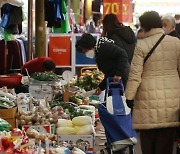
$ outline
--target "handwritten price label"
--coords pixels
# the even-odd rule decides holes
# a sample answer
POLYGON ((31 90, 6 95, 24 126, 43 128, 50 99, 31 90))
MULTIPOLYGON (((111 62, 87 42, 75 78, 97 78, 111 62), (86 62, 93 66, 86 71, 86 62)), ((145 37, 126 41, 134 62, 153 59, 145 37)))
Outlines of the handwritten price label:
POLYGON ((117 15, 120 14, 127 15, 128 13, 128 4, 122 4, 121 6, 121 3, 115 3, 117 2, 112 3, 106 2, 108 3, 104 3, 104 9, 105 9, 104 13, 107 14, 112 13, 117 15))
POLYGON ((131 20, 132 12, 131 1, 127 0, 104 0, 103 6, 104 8, 104 15, 111 13, 116 14, 118 18, 122 21, 124 21, 123 19, 127 18, 126 19, 125 21, 129 21, 131 20))
POLYGON ((105 14, 107 14, 112 13, 117 14, 121 13, 120 4, 121 3, 110 3, 106 2, 108 3, 104 3, 105 14))
POLYGON ((119 7, 121 7, 120 3, 118 3, 114 2, 114 3, 107 2, 105 3, 104 4, 105 14, 107 14, 111 13, 116 14, 116 15, 121 13, 121 8, 119 7))

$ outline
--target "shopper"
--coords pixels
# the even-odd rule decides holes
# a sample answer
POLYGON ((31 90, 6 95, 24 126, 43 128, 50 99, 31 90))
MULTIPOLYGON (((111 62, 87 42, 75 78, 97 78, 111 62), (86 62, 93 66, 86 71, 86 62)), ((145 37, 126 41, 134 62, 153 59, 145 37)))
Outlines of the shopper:
POLYGON ((104 18, 102 22, 103 24, 103 31, 102 36, 105 36, 115 41, 115 44, 122 48, 126 50, 128 56, 128 60, 130 64, 131 63, 134 51, 136 40, 135 35, 132 29, 128 26, 124 26, 123 23, 119 22, 119 21, 116 15, 114 14, 107 14, 104 18))
POLYGON ((139 19, 141 26, 145 34, 145 38, 138 40, 135 50, 134 56, 131 65, 130 72, 125 92, 127 100, 127 104, 130 104, 134 99, 133 118, 133 128, 139 130, 140 130, 140 136, 142 152, 144 154, 172 154, 174 138, 176 129, 179 125, 180 91, 180 41, 178 38, 166 35, 160 43, 146 62, 144 64, 144 60, 147 54, 153 47, 164 33, 162 28, 162 24, 161 19, 158 13, 154 11, 145 12, 139 19))
POLYGON ((140 28, 137 33, 137 39, 143 39, 144 37, 144 31, 140 28))
POLYGON ((176 37, 180 38, 180 36, 178 32, 177 32, 175 28, 176 28, 175 18, 169 15, 167 16, 163 16, 162 19, 163 28, 165 32, 165 34, 176 37))
POLYGON ((175 17, 176 26, 176 30, 179 34, 180 36, 180 14, 177 14, 173 17, 175 17))
POLYGON ((105 37, 103 37, 99 39, 96 47, 95 48, 96 43, 96 39, 90 34, 86 34, 86 33, 82 35, 82 37, 76 43, 76 50, 86 55, 87 57, 92 58, 96 57, 96 62, 98 67, 105 75, 105 79, 100 83, 98 89, 97 87, 96 93, 98 96, 101 92, 101 91, 105 90, 106 86, 106 78, 109 77, 114 77, 115 82, 116 81, 119 81, 122 77, 122 80, 125 87, 127 80, 129 71, 129 67, 128 58, 126 51, 123 49, 114 44, 114 41, 109 39, 105 37))
POLYGON ((52 71, 55 69, 55 63, 53 59, 49 57, 38 57, 36 58, 31 60, 25 63, 22 67, 22 73, 26 74, 26 72, 27 74, 26 69, 30 75, 31 74, 37 72, 52 71))

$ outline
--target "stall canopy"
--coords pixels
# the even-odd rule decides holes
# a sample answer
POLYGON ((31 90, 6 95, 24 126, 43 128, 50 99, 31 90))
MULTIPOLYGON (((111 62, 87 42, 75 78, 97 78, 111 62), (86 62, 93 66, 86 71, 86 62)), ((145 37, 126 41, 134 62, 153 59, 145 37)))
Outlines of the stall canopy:
POLYGON ((158 12, 158 13, 162 15, 167 14, 176 14, 180 13, 180 0, 136 0, 135 3, 135 8, 134 12, 137 14, 141 14, 145 12, 145 11, 149 11, 153 10, 158 12))

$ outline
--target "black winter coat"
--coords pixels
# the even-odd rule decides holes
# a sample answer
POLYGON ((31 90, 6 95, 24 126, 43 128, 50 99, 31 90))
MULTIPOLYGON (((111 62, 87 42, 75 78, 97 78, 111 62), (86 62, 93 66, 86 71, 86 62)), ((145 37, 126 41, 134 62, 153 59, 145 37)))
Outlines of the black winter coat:
POLYGON ((129 68, 130 66, 128 61, 128 57, 126 51, 123 49, 114 44, 108 43, 102 43, 98 49, 98 51, 96 57, 96 62, 99 69, 100 70, 105 74, 105 79, 100 83, 99 87, 101 90, 105 90, 106 88, 106 81, 107 77, 113 77, 116 75, 121 76, 124 86, 126 85, 128 77, 129 72, 129 68))
POLYGON ((175 30, 170 33, 168 35, 179 38, 180 40, 180 37, 179 33, 175 30))
POLYGON ((176 25, 176 30, 180 36, 180 23, 179 23, 177 24, 176 25))
POLYGON ((132 29, 128 26, 126 26, 122 28, 117 28, 112 31, 112 33, 107 35, 108 38, 114 40, 116 45, 117 45, 122 48, 126 50, 128 56, 128 60, 130 64, 131 63, 133 56, 136 42, 136 38, 134 33, 132 29))

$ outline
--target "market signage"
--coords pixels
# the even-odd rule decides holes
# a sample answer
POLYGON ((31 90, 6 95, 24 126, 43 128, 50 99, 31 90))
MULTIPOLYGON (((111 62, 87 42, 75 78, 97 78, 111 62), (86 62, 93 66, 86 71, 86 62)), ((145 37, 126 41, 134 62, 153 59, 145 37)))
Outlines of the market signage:
POLYGON ((104 0, 103 5, 103 15, 105 16, 107 14, 112 13, 117 15, 118 19, 122 22, 132 22, 132 1, 130 0, 104 0))
POLYGON ((58 66, 70 66, 71 64, 71 40, 70 36, 51 36, 49 37, 49 41, 48 56, 51 57, 55 62, 57 67, 58 66))

